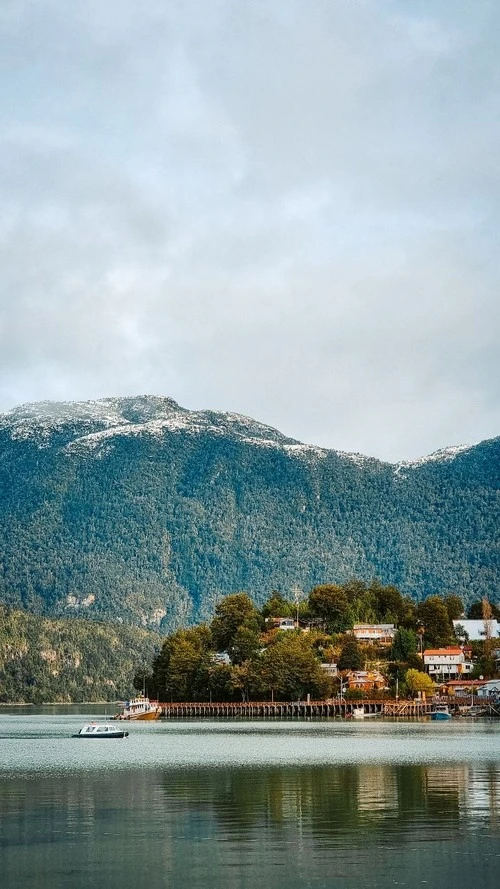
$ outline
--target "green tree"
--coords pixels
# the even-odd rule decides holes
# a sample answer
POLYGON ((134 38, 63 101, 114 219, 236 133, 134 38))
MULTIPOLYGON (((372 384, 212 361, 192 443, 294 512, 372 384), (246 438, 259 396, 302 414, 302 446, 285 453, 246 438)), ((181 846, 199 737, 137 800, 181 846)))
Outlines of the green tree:
POLYGON ((342 586, 327 584, 314 587, 309 594, 308 600, 310 613, 321 620, 325 628, 329 633, 340 632, 352 627, 352 616, 347 595, 342 586))
POLYGON ((434 595, 429 597, 418 605, 417 610, 417 616, 424 628, 424 637, 428 645, 438 647, 445 646, 452 641, 452 635, 447 608, 439 596, 434 595))
POLYGON ((376 605, 376 612, 379 621, 398 624, 402 622, 406 613, 406 606, 403 597, 400 592, 395 586, 391 585, 383 586, 374 580, 368 589, 369 594, 374 598, 376 605))
POLYGON ((462 599, 458 595, 450 594, 444 597, 443 602, 447 610, 450 623, 451 625, 454 620, 458 620, 464 613, 464 605, 462 599))
POLYGON ((340 671, 349 670, 362 670, 364 666, 364 658, 363 653, 356 639, 352 638, 347 640, 342 648, 340 657, 338 663, 338 667, 340 671))
POLYGON ((209 672, 211 664, 211 636, 209 628, 204 625, 187 629, 179 630, 168 637, 164 643, 160 652, 153 663, 152 685, 157 688, 160 698, 167 700, 196 700, 200 695, 205 698, 205 692, 209 687, 209 672))
POLYGON ((273 692, 275 699, 287 700, 301 699, 309 693, 313 697, 327 697, 331 688, 331 682, 322 669, 306 637, 293 633, 288 633, 280 638, 262 654, 260 674, 269 695, 273 692))
POLYGON ((416 654, 418 645, 418 638, 416 633, 412 630, 401 627, 397 631, 394 637, 390 655, 392 660, 407 662, 410 657, 416 654))
POLYGON ((289 617, 294 616, 296 610, 294 604, 285 598, 282 594, 277 591, 273 590, 270 596, 263 606, 261 612, 263 617, 289 617))
POLYGON ((246 593, 237 593, 225 597, 217 604, 214 617, 211 623, 211 631, 215 646, 221 651, 230 651, 238 631, 242 626, 252 626, 258 629, 260 621, 260 616, 251 599, 246 593))
POLYGON ((245 624, 238 628, 234 637, 232 645, 230 647, 232 661, 236 664, 240 664, 255 657, 260 647, 260 634, 253 623, 249 625, 245 624))

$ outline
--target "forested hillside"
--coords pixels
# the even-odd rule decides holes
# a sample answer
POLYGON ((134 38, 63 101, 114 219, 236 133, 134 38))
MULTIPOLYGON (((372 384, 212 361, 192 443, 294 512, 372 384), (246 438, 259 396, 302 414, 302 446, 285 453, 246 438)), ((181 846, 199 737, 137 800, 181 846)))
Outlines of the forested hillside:
POLYGON ((133 627, 126 627, 99 623, 95 621, 69 619, 51 620, 0 605, 0 703, 18 702, 35 703, 58 702, 115 701, 130 695, 134 687, 134 675, 140 674, 158 650, 160 642, 159 635, 133 627))
POLYGON ((245 589, 260 603, 273 588, 288 592, 295 585, 307 591, 317 584, 375 577, 418 599, 432 593, 458 592, 466 602, 486 595, 495 602, 500 588, 500 438, 465 449, 451 449, 412 464, 391 465, 373 459, 302 445, 270 428, 238 415, 186 411, 167 398, 146 397, 71 404, 42 404, 23 407, 0 417, 0 602, 50 616, 77 615, 129 622, 165 630, 211 615, 215 601, 223 594, 245 589))

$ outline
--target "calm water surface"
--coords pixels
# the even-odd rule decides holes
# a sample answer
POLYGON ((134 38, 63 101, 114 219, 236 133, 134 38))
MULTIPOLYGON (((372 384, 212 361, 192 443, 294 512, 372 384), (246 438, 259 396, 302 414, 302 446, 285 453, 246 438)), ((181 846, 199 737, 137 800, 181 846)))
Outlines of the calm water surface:
POLYGON ((90 717, 103 718, 97 708, 0 711, 0 886, 4 889, 29 889, 148 887, 227 887, 231 889, 347 887, 486 887, 500 887, 500 721, 404 722, 367 721, 356 723, 337 720, 316 722, 166 722, 130 724, 130 738, 103 742, 70 738, 90 717))

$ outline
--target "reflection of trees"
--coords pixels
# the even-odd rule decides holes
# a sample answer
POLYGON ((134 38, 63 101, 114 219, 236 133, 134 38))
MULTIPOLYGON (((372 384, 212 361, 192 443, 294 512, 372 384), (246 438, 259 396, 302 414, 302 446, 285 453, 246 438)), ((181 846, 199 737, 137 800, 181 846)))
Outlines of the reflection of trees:
POLYGON ((359 835, 367 842, 383 833, 414 838, 414 831, 425 825, 429 832, 428 839, 456 829, 460 821, 481 817, 497 822, 499 805, 500 769, 495 766, 482 776, 481 805, 477 803, 477 790, 473 805, 468 787, 470 778, 468 766, 343 765, 338 767, 210 770, 184 773, 180 783, 173 774, 165 774, 164 791, 169 799, 190 809, 207 809, 225 830, 242 836, 264 825, 278 830, 297 829, 297 825, 323 841, 340 842, 344 834, 359 835))

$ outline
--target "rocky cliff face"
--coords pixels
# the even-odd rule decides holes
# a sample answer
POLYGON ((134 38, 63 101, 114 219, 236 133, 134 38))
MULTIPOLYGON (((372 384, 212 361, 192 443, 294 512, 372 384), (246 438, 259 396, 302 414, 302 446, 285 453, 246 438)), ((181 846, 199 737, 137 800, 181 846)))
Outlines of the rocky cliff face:
POLYGON ((167 397, 113 398, 93 402, 28 404, 0 417, 0 528, 1 532, 0 601, 51 615, 80 614, 168 628, 209 614, 218 595, 244 588, 261 601, 271 589, 310 588, 317 583, 359 577, 393 583, 417 598, 433 592, 456 592, 467 598, 498 597, 500 574, 500 438, 466 448, 449 448, 414 463, 388 464, 366 457, 305 445, 251 419, 235 414, 186 410, 167 397))

